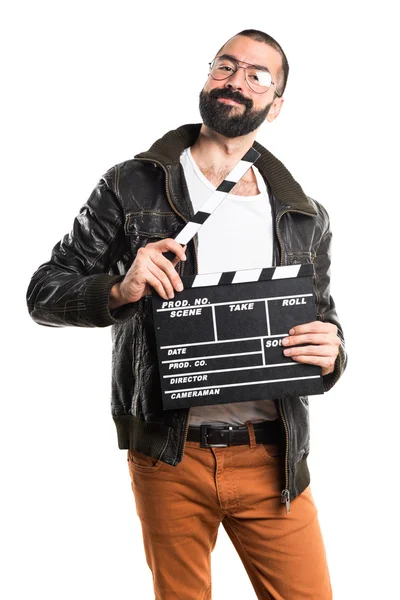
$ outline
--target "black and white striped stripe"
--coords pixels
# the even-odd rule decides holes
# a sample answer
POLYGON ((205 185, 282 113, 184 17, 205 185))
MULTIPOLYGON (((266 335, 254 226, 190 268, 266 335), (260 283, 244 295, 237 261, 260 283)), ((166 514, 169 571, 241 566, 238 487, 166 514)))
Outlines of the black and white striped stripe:
POLYGON ((302 265, 293 265, 254 269, 249 269, 227 272, 220 272, 203 274, 199 274, 192 276, 184 276, 182 279, 185 288, 203 287, 210 286, 215 286, 231 284, 263 281, 301 277, 313 276, 313 264, 304 264, 302 265))
POLYGON ((195 235, 207 219, 216 209, 226 197, 237 183, 252 166, 259 157, 260 153, 252 147, 248 151, 236 165, 223 182, 219 185, 215 191, 205 203, 199 212, 198 210, 191 219, 180 232, 175 239, 179 243, 183 246, 187 244, 195 235))

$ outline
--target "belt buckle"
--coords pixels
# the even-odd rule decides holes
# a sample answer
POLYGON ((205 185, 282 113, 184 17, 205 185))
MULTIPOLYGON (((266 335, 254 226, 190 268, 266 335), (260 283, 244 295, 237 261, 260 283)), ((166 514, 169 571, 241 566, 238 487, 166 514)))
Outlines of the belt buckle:
POLYGON ((227 447, 231 441, 231 431, 233 430, 233 426, 222 427, 219 429, 228 429, 228 443, 210 443, 207 441, 208 435, 207 430, 212 424, 201 424, 200 427, 200 446, 204 448, 215 447, 227 447))

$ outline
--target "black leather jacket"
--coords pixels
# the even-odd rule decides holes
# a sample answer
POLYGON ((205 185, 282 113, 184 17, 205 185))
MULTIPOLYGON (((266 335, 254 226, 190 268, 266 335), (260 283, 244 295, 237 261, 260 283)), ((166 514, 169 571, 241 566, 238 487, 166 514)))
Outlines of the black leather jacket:
MULTIPOLYGON (((189 408, 163 412, 156 355, 154 327, 149 296, 110 312, 108 307, 110 288, 122 279, 135 258, 138 248, 161 238, 174 237, 193 214, 193 210, 180 161, 180 155, 184 148, 191 146, 199 135, 200 124, 183 126, 166 134, 147 151, 111 168, 101 179, 74 222, 72 231, 55 246, 50 260, 39 267, 32 277, 27 294, 28 309, 33 319, 41 325, 99 327, 112 325, 113 354, 111 411, 117 430, 119 448, 135 450, 157 458, 171 465, 176 465, 182 460, 189 421, 189 408)), ((345 368, 346 356, 342 332, 330 292, 329 277, 331 236, 328 216, 324 208, 306 195, 281 162, 255 141, 254 146, 261 154, 256 164, 267 183, 275 224, 274 265, 309 263, 314 264, 314 284, 318 318, 336 324, 342 341, 334 372, 324 378, 324 387, 327 391, 336 383, 345 368)), ((307 459, 309 452, 309 417, 308 400, 305 396, 274 400, 286 437, 286 450, 282 480, 282 501, 287 503, 303 491, 310 481, 307 459)), ((177 266, 181 275, 195 274, 197 270, 197 241, 195 237, 187 246, 187 260, 177 266)))

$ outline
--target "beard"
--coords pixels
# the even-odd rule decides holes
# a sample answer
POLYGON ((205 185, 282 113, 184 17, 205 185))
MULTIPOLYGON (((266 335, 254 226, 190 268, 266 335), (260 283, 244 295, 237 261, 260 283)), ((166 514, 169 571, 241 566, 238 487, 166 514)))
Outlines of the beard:
POLYGON ((246 135, 259 127, 264 121, 272 105, 273 101, 263 109, 257 111, 253 109, 253 100, 243 97, 239 92, 235 92, 228 88, 216 88, 208 92, 201 91, 199 107, 201 116, 204 124, 214 131, 228 138, 232 138, 246 135), (234 114, 235 110, 235 106, 218 101, 218 98, 225 98, 233 100, 245 106, 244 112, 238 116, 234 114))

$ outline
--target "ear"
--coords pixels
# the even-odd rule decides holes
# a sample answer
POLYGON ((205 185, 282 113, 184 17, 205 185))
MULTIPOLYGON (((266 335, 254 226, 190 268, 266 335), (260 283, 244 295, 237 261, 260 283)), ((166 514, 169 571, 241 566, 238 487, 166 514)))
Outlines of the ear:
POLYGON ((271 107, 267 115, 266 120, 269 122, 273 122, 278 116, 284 102, 284 97, 278 98, 276 95, 275 98, 271 107))

